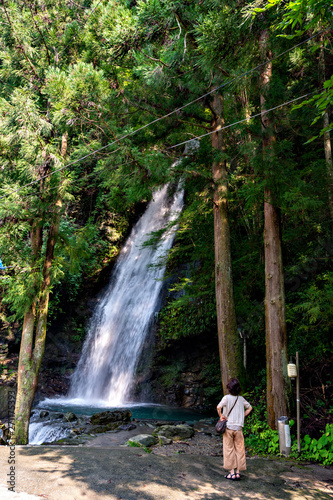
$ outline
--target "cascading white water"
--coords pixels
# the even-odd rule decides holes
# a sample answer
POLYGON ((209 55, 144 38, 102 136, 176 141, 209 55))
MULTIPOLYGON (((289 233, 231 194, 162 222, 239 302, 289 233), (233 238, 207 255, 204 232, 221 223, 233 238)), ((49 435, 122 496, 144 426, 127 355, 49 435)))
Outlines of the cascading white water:
POLYGON ((94 313, 79 363, 74 373, 68 397, 82 400, 89 404, 95 401, 104 401, 111 406, 118 406, 127 402, 135 371, 149 327, 158 307, 165 266, 154 267, 166 254, 172 244, 175 233, 175 227, 167 232, 156 247, 148 246, 142 247, 150 232, 161 230, 167 223, 176 220, 183 206, 183 191, 180 187, 175 194, 171 204, 168 198, 168 185, 155 193, 145 212, 133 229, 117 261, 109 287, 94 313))
POLYGON ((70 434, 70 428, 66 427, 52 423, 44 422, 30 422, 29 427, 29 444, 39 445, 47 442, 51 442, 56 441, 60 439, 68 437, 70 434))

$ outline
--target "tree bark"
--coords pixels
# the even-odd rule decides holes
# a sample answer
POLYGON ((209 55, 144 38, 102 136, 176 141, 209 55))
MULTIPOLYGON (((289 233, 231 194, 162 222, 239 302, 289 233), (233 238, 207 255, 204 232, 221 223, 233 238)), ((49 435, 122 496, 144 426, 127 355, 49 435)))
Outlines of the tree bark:
MULTIPOLYGON (((331 139, 329 131, 324 131, 324 147, 326 164, 327 174, 328 192, 329 210, 330 208, 331 223, 332 237, 333 235, 333 171, 332 154, 331 139)), ((323 124, 324 128, 329 128, 329 114, 326 108, 324 115, 323 124)))
MULTIPOLYGON (((219 349, 222 384, 225 394, 228 380, 232 377, 237 377, 243 384, 245 376, 243 367, 241 346, 237 328, 233 289, 232 266, 230 242, 230 235, 228 205, 228 193, 226 160, 213 161, 212 172, 214 184, 214 192, 213 196, 215 257, 215 282, 219 349)), ((212 134, 212 148, 224 152, 224 144, 223 133, 218 131, 223 125, 223 96, 215 94, 211 107, 213 115, 212 122, 212 130, 217 132, 212 134)))
MULTIPOLYGON (((27 444, 29 439, 29 423, 31 410, 37 386, 40 368, 44 352, 45 344, 50 287, 51 285, 51 274, 52 264, 54 257, 54 251, 58 235, 61 215, 62 203, 59 192, 56 200, 53 221, 49 230, 46 246, 42 275, 42 282, 40 288, 36 293, 35 297, 25 314, 21 342, 18 371, 16 405, 15 406, 15 422, 14 439, 16 444, 27 444)), ((42 233, 40 227, 33 228, 31 235, 31 242, 33 259, 34 265, 40 253, 42 244, 42 233)), ((62 140, 62 156, 65 157, 67 150, 67 134, 64 134, 62 140)), ((32 272, 37 273, 33 268, 32 272)))
MULTIPOLYGON (((272 188, 272 158, 274 154, 274 145, 276 140, 271 119, 266 112, 266 96, 272 75, 272 62, 264 66, 260 76, 260 85, 261 91, 260 98, 262 117, 263 147, 263 155, 266 169, 266 186, 264 196, 264 243, 265 265, 265 311, 266 345, 267 385, 267 404, 268 424, 273 429, 277 429, 277 417, 289 414, 290 381, 287 374, 288 355, 287 350, 287 337, 285 315, 285 302, 280 223, 280 212, 275 202, 275 198, 272 188)), ((267 58, 272 59, 271 51, 267 51, 268 31, 264 30, 260 38, 261 48, 267 58)))
MULTIPOLYGON (((324 149, 326 165, 327 176, 328 190, 328 197, 329 207, 331 219, 331 224, 332 236, 333 234, 333 173, 332 152, 330 132, 329 129, 323 133, 324 143, 324 149)), ((321 47, 319 61, 319 69, 321 77, 322 83, 323 85, 326 78, 326 70, 324 48, 324 33, 321 36, 321 47)), ((328 129, 329 125, 329 112, 327 107, 323 117, 323 127, 328 129)))

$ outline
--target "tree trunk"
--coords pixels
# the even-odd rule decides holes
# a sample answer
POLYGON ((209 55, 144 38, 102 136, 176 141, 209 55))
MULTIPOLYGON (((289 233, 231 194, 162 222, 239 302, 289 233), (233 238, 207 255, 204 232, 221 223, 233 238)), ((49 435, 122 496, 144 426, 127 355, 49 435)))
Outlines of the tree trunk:
MULTIPOLYGON (((267 387, 267 404, 268 424, 272 429, 276 429, 278 416, 289 415, 289 398, 291 387, 287 372, 288 355, 287 350, 287 339, 285 315, 285 302, 281 236, 280 231, 280 214, 275 202, 271 184, 272 180, 271 161, 274 151, 274 144, 276 140, 271 119, 266 112, 266 96, 272 75, 272 63, 268 63, 263 68, 260 78, 261 93, 260 98, 262 117, 263 145, 263 155, 266 166, 266 185, 264 197, 264 242, 265 264, 265 311, 266 345, 267 387)), ((268 40, 268 31, 264 31, 261 36, 260 41, 261 46, 267 58, 272 59, 271 51, 266 51, 268 40)))
MULTIPOLYGON (((59 193, 55 205, 53 222, 50 228, 47 240, 44 260, 42 281, 40 290, 36 294, 35 298, 25 314, 21 341, 18 372, 16 405, 15 406, 15 425, 14 438, 16 444, 27 444, 29 439, 29 423, 31 410, 37 386, 40 368, 44 352, 45 344, 49 298, 50 287, 51 283, 51 269, 54 256, 54 251, 59 229, 62 204, 59 193)), ((32 230, 32 239, 31 243, 32 247, 33 261, 36 262, 42 245, 41 230, 32 230)), ((65 156, 67 149, 67 134, 64 133, 62 143, 62 155, 65 156)))
MULTIPOLYGON (((331 224, 332 234, 333 236, 333 173, 332 152, 330 132, 331 131, 327 130, 324 134, 324 149, 326 164, 327 173, 328 189, 328 197, 329 207, 331 219, 331 224)), ((319 70, 321 78, 322 86, 326 78, 326 70, 324 48, 324 33, 321 36, 321 47, 319 61, 319 70)), ((323 125, 324 129, 329 127, 329 115, 328 108, 325 109, 323 120, 323 125)))
MULTIPOLYGON (((332 235, 333 237, 333 172, 332 153, 330 132, 326 131, 324 134, 324 146, 326 165, 327 172, 328 192, 329 210, 330 208, 331 223, 332 235)), ((323 124, 324 128, 329 128, 329 116, 327 108, 324 113, 324 117, 323 124)))
MULTIPOLYGON (((225 160, 213 161, 212 172, 215 189, 213 197, 214 210, 215 273, 215 281, 219 350, 222 382, 224 393, 229 378, 236 377, 243 383, 245 375, 243 367, 241 346, 237 328, 233 289, 232 269, 228 207, 228 192, 226 164, 225 160)), ((219 95, 214 95, 211 108, 213 114, 212 129, 217 132, 212 134, 212 147, 222 152, 224 151, 223 133, 218 131, 223 125, 223 97, 219 95)))
POLYGON ((22 332, 17 379, 17 390, 15 410, 15 418, 14 439, 16 444, 27 444, 28 438, 29 423, 32 401, 30 397, 31 390, 36 384, 31 367, 31 359, 35 319, 33 309, 35 305, 31 305, 28 311, 25 313, 22 332))
POLYGON ((56 206, 57 210, 55 217, 56 219, 50 230, 46 247, 41 290, 39 297, 36 318, 34 312, 35 303, 32 304, 25 315, 21 342, 18 372, 16 405, 15 408, 15 433, 14 435, 16 444, 27 444, 29 438, 28 434, 31 409, 37 387, 38 378, 45 345, 46 330, 50 285, 51 283, 50 276, 55 244, 59 228, 61 203, 58 199, 56 206))

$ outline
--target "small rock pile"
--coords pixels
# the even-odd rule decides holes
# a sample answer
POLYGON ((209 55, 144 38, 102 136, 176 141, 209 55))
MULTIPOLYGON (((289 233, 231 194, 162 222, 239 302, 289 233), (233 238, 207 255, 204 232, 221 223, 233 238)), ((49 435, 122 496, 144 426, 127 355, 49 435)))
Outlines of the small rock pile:
POLYGON ((158 444, 163 445, 168 445, 175 441, 192 438, 195 432, 192 426, 184 424, 178 425, 162 425, 153 430, 152 435, 146 434, 140 434, 129 439, 128 442, 129 445, 137 444, 138 445, 148 447, 158 444))
MULTIPOLYGON (((220 456, 222 454, 221 439, 215 432, 215 420, 207 419, 193 423, 189 422, 184 422, 149 420, 140 420, 132 419, 131 411, 126 410, 106 411, 89 416, 78 416, 71 412, 64 414, 42 410, 37 413, 38 420, 44 425, 56 426, 61 429, 67 430, 67 436, 51 442, 46 442, 42 444, 63 445, 82 445, 95 446, 96 439, 99 444, 103 443, 107 446, 134 446, 150 448, 153 453, 170 455, 174 453, 191 453, 194 449, 196 454, 220 456), (105 435, 105 439, 101 436, 105 435)), ((36 421, 36 413, 33 421, 36 421)))

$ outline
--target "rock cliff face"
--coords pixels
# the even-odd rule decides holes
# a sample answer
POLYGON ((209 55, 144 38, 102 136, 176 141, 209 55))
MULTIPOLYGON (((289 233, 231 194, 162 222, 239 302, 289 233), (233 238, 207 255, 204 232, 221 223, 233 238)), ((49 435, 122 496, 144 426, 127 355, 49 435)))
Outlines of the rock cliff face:
POLYGON ((134 391, 134 397, 141 400, 145 394, 146 398, 157 403, 195 409, 202 409, 214 407, 223 393, 220 384, 220 374, 217 339, 201 335, 185 339, 174 341, 167 347, 162 347, 158 340, 153 347, 151 338, 149 359, 144 355, 139 365, 137 381, 134 391))
MULTIPOLYGON (((219 377, 219 364, 217 339, 203 335, 175 341, 171 341, 167 347, 163 347, 156 336, 156 332, 154 328, 145 343, 142 356, 138 368, 135 386, 133 390, 132 399, 139 401, 149 401, 172 406, 196 409, 207 409, 216 406, 222 393, 219 377)), ((66 328, 52 335, 47 344, 36 395, 36 401, 48 397, 67 394, 69 388, 71 375, 79 359, 81 346, 80 342, 72 343, 66 328)), ((17 359, 15 358, 11 372, 11 377, 3 374, 2 387, 3 391, 7 391, 9 384, 15 391, 15 371, 17 359)))

